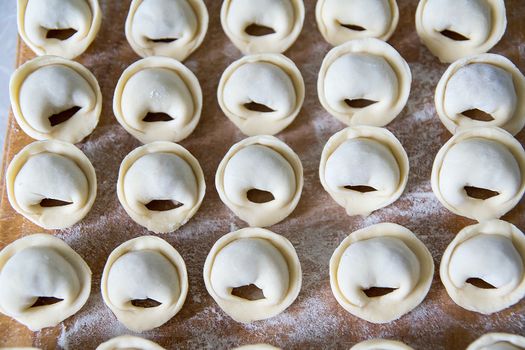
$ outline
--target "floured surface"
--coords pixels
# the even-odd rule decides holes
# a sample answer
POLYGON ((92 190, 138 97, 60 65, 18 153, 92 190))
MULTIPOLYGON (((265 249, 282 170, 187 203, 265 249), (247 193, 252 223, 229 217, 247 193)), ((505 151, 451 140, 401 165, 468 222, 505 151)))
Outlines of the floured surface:
MULTIPOLYGON (((288 237, 296 248, 303 268, 303 287, 296 302, 282 314, 269 320, 246 325, 236 323, 221 311, 204 289, 202 270, 207 253, 215 241, 224 234, 246 225, 235 217, 220 200, 214 186, 214 175, 220 161, 230 146, 244 137, 221 112, 216 101, 216 89, 223 70, 242 55, 227 39, 219 24, 220 0, 209 0, 210 28, 202 46, 185 62, 200 80, 205 98, 201 121, 194 133, 182 143, 201 162, 206 178, 207 190, 203 205, 194 218, 176 232, 162 236, 178 250, 186 261, 190 284, 188 297, 182 311, 165 325, 142 335, 168 348, 231 348, 236 345, 264 342, 288 349, 321 348, 349 348, 353 343, 374 337, 396 338, 418 349, 463 349, 476 338, 490 330, 525 334, 525 301, 493 316, 485 316, 466 311, 453 303, 436 275, 429 295, 419 307, 399 320, 385 325, 373 325, 350 315, 338 305, 330 290, 328 264, 331 255, 341 240, 354 230, 376 223, 390 221, 403 225, 414 231, 430 250, 438 267, 443 252, 456 233, 472 221, 453 215, 443 208, 431 192, 430 176, 433 159, 440 147, 450 136, 437 117, 433 103, 434 88, 447 66, 439 63, 420 43, 415 32, 414 17, 417 0, 399 0, 401 21, 390 42, 408 61, 414 78, 411 95, 404 111, 388 128, 398 137, 409 155, 411 166, 407 188, 400 200, 365 219, 347 216, 322 188, 318 176, 318 166, 323 146, 332 134, 342 129, 343 125, 325 112, 318 101, 316 89, 317 74, 323 58, 330 46, 324 42, 315 25, 313 0, 306 0, 307 11, 304 29, 298 40, 286 53, 299 67, 306 82, 306 99, 303 109, 292 125, 277 135, 298 153, 305 169, 305 185, 301 201, 290 217, 269 229, 288 237)), ((45 348, 93 349, 100 343, 114 336, 131 333, 122 326, 103 303, 100 293, 100 279, 106 258, 123 241, 149 233, 129 218, 119 204, 116 193, 118 168, 125 155, 140 144, 115 121, 111 108, 113 90, 122 71, 138 58, 125 40, 124 23, 129 1, 101 0, 104 17, 101 31, 92 46, 80 59, 99 79, 104 98, 102 120, 93 134, 80 146, 96 167, 99 188, 97 200, 87 218, 71 229, 55 232, 85 259, 93 271, 92 295, 81 311, 57 327, 34 334, 7 317, 0 315, 0 346, 29 345, 45 348)), ((525 2, 521 0, 506 0, 509 25, 506 35, 492 52, 504 54, 525 72, 525 2)), ((0 210, 0 248, 28 233, 44 232, 10 209, 4 187, 0 210)), ((18 127, 11 115, 3 168, 22 147, 31 141, 18 127)), ((524 201, 504 218, 525 230, 524 201)), ((28 49, 21 44, 18 59, 19 64, 33 56, 28 49)), ((525 142, 525 131, 517 136, 525 142)))

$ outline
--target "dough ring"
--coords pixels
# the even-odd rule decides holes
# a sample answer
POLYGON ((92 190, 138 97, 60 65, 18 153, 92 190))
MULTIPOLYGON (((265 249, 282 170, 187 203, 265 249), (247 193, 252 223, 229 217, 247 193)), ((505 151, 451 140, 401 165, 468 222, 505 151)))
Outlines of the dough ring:
POLYGON ((513 63, 503 56, 492 54, 482 54, 475 56, 461 59, 453 63, 443 75, 436 89, 435 100, 436 109, 443 124, 452 133, 461 128, 469 128, 475 126, 498 126, 515 135, 522 129, 525 123, 525 77, 513 63))
POLYGON ((408 99, 412 77, 408 64, 392 46, 378 39, 370 38, 353 40, 332 49, 324 58, 318 78, 318 95, 321 103, 328 113, 347 125, 360 125, 383 126, 389 123, 402 111, 408 99))
POLYGON ((152 236, 143 236, 125 242, 113 250, 106 263, 103 271, 101 283, 101 290, 104 301, 122 324, 129 329, 136 332, 151 330, 164 324, 177 314, 181 309, 185 301, 188 290, 188 279, 186 266, 182 257, 170 244, 160 238, 152 236))
POLYGON ((245 134, 249 136, 260 135, 273 135, 285 129, 297 116, 303 104, 305 95, 305 86, 301 73, 293 62, 282 54, 258 54, 256 55, 246 56, 234 62, 226 69, 221 78, 218 89, 218 102, 224 114, 245 134))
POLYGON ((460 231, 444 252, 440 267, 440 277, 449 295, 456 304, 465 309, 484 314, 491 314, 507 308, 520 301, 525 295, 525 237, 521 231, 512 224, 499 220, 493 220, 469 226, 460 231))
POLYGON ((391 223, 381 223, 354 232, 344 239, 335 251, 330 260, 330 282, 333 294, 341 306, 351 314, 372 323, 387 323, 398 319, 418 306, 426 296, 431 286, 434 270, 434 264, 431 254, 422 242, 409 230, 399 225, 391 223))
POLYGON ((200 119, 202 107, 202 91, 198 80, 194 74, 181 63, 174 59, 166 57, 148 57, 135 62, 124 71, 117 84, 114 95, 113 104, 113 111, 119 123, 131 134, 143 143, 147 143, 155 141, 169 141, 178 142, 189 136, 196 127, 200 119))
POLYGON ((475 342, 470 344, 466 350, 518 350, 525 349, 525 337, 517 335, 504 333, 488 333, 477 339, 475 342))
POLYGON ((23 40, 38 56, 47 55, 55 55, 72 59, 82 54, 90 45, 95 38, 100 28, 102 16, 98 0, 17 0, 17 17, 18 31, 23 40))
POLYGON ((408 179, 409 163, 408 157, 402 145, 391 132, 383 128, 364 126, 356 126, 347 128, 333 135, 324 147, 319 168, 319 174, 321 182, 324 188, 339 205, 345 208, 348 215, 359 215, 368 216, 371 212, 384 207, 394 202, 400 197, 404 190, 408 179))
POLYGON ((89 296, 91 288, 91 270, 82 257, 60 239, 48 234, 33 234, 19 239, 5 247, 0 253, 0 312, 23 324, 33 331, 37 331, 43 328, 55 326, 80 310, 86 302, 89 296))
POLYGON ((303 170, 301 162, 296 153, 283 142, 272 136, 261 135, 247 138, 232 146, 219 165, 215 179, 216 188, 222 201, 241 219, 250 225, 264 227, 273 225, 285 219, 295 208, 299 201, 303 186, 303 170))
POLYGON ((94 130, 98 123, 102 107, 102 95, 97 79, 89 70, 77 62, 54 56, 42 56, 31 60, 22 65, 13 73, 10 83, 10 96, 13 113, 19 125, 26 134, 35 139, 41 140, 50 139, 57 139, 72 143, 79 143, 94 130))
POLYGON ((36 141, 23 148, 13 159, 9 165, 6 175, 6 182, 8 198, 11 205, 17 212, 40 227, 47 229, 62 229, 72 226, 84 218, 90 210, 95 200, 97 189, 97 183, 95 171, 91 163, 81 150, 71 144, 55 140, 36 141))
POLYGON ((200 46, 206 34, 208 26, 208 14, 206 6, 202 0, 133 0, 126 20, 125 30, 127 41, 138 55, 143 57, 152 56, 165 56, 174 58, 180 61, 184 60, 200 46))
POLYGON ((297 39, 302 29, 305 15, 305 10, 303 0, 224 0, 221 9, 221 23, 223 30, 236 47, 244 54, 267 53, 281 53, 287 50, 297 39))
POLYGON ((418 35, 423 43, 441 62, 449 63, 464 57, 487 52, 498 43, 504 34, 507 24, 504 0, 420 0, 417 8, 415 21, 418 35))
POLYGON ((316 17, 317 25, 321 34, 328 43, 335 46, 340 45, 350 40, 365 38, 375 38, 386 41, 390 38, 398 25, 399 17, 399 12, 396 0, 318 0, 316 7, 316 17))
POLYGON ((525 192, 525 152, 520 143, 504 130, 494 127, 475 127, 456 133, 439 151, 434 162, 431 181, 433 192, 442 204, 453 213, 479 221, 498 218, 514 208, 525 192))
POLYGON ((131 349, 136 350, 165 350, 164 348, 157 344, 149 340, 140 337, 128 335, 123 335, 111 339, 99 345, 95 350, 127 350, 131 349))
POLYGON ((215 243, 206 259, 204 267, 204 281, 208 292, 226 314, 238 322, 246 323, 270 318, 279 314, 291 305, 297 297, 301 287, 302 279, 300 262, 293 246, 285 237, 261 228, 246 228, 225 235, 215 243), (253 298, 245 298, 234 294, 234 289, 254 285, 261 290, 263 295, 259 299, 253 298))
POLYGON ((361 342, 353 346, 350 350, 414 350, 408 346, 401 342, 392 340, 380 339, 373 339, 361 342))
POLYGON ((156 233, 166 233, 175 231, 193 217, 202 203, 205 193, 205 184, 203 172, 197 159, 182 146, 168 142, 156 142, 139 147, 128 154, 122 162, 120 168, 117 186, 117 193, 120 203, 131 218, 140 225, 156 233))

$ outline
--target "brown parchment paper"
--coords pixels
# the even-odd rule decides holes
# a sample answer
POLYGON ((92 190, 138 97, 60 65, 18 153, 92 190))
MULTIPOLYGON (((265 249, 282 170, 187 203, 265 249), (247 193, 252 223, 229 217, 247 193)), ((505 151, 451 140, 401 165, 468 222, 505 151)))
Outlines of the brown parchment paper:
MULTIPOLYGON (((216 100, 216 90, 221 74, 227 66, 242 55, 222 32, 219 17, 221 0, 205 0, 210 16, 210 24, 204 44, 184 63, 199 77, 204 95, 204 107, 201 121, 194 133, 180 143, 196 156, 204 170, 207 188, 203 205, 193 219, 178 231, 162 236, 180 252, 187 264, 190 286, 188 297, 182 311, 163 326, 141 335, 169 349, 228 349, 238 345, 265 342, 287 349, 348 349, 356 342, 375 337, 398 339, 417 349, 463 349, 476 338, 489 331, 502 331, 525 334, 525 301, 495 315, 485 316, 463 310, 450 299, 440 281, 437 270, 444 249, 460 229, 474 222, 452 214, 442 207, 432 194, 429 181, 433 159, 442 144, 451 136, 438 120, 433 103, 434 88, 447 65, 440 64, 418 40, 414 22, 417 0, 399 0, 400 23, 390 42, 409 62, 413 76, 412 92, 407 106, 398 118, 388 126, 402 142, 410 158, 410 176, 406 192, 396 203, 365 218, 347 216, 322 188, 318 178, 318 166, 322 149, 329 136, 345 127, 324 111, 318 101, 316 89, 317 74, 324 56, 331 47, 323 40, 316 27, 314 14, 315 0, 307 0, 305 25, 299 39, 286 53, 299 67, 306 82, 306 100, 301 112, 293 124, 277 136, 291 146, 301 158, 304 167, 305 185, 300 203, 290 217, 270 229, 289 238, 297 250, 303 268, 303 285, 299 297, 289 309, 272 319, 247 325, 236 323, 223 312, 206 292, 202 277, 202 269, 207 253, 215 241, 225 233, 246 226, 222 204, 214 187, 214 175, 220 161, 231 145, 244 137, 222 113, 216 100), (387 221, 398 223, 414 231, 431 251, 436 263, 436 273, 430 292, 422 304, 399 320, 385 325, 374 325, 350 315, 338 305, 330 290, 328 268, 330 256, 342 239, 356 229, 387 221)), ((117 123, 112 113, 112 96, 117 80, 124 69, 139 58, 125 40, 124 27, 129 1, 100 0, 104 16, 101 30, 93 44, 79 60, 95 74, 102 88, 104 104, 100 123, 92 135, 79 145, 96 167, 98 181, 98 197, 91 212, 83 221, 72 228, 51 233, 63 239, 85 259, 93 271, 92 292, 87 304, 75 315, 56 327, 34 333, 7 317, 0 315, 0 346, 34 346, 46 349, 93 349, 100 343, 114 336, 133 333, 122 326, 103 303, 100 293, 100 277, 106 258, 113 249, 126 240, 150 233, 130 219, 119 204, 115 190, 119 165, 124 156, 140 144, 117 123)), ((504 39, 491 51, 507 56, 525 71, 525 0, 506 0, 508 27, 504 39)), ((16 213, 10 206, 3 187, 0 208, 0 248, 25 235, 43 231, 16 213)), ((9 121, 2 171, 17 152, 32 140, 20 130, 11 114, 9 121)), ((525 230, 524 201, 503 218, 525 230)), ((17 64, 21 64, 34 56, 24 44, 19 44, 17 64)), ((525 142, 525 132, 518 134, 520 142, 525 142)))

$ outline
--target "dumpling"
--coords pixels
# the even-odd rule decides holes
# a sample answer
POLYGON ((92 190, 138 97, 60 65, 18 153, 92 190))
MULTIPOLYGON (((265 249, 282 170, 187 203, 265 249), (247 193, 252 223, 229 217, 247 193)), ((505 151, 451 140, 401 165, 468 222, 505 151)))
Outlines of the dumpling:
POLYGON ((509 307, 520 301, 525 295, 525 237, 521 231, 512 224, 499 220, 493 220, 469 226, 460 231, 444 252, 440 267, 440 277, 449 295, 455 303, 465 309, 485 314, 491 314, 509 307))
POLYGON ((95 350, 131 350, 129 349, 138 350, 165 350, 164 348, 157 344, 149 340, 140 337, 128 335, 123 335, 111 339, 99 345, 95 350))
POLYGON ((284 237, 265 229, 259 228, 246 228, 225 235, 216 242, 207 256, 204 267, 204 281, 208 292, 226 314, 238 322, 246 323, 270 318, 281 313, 293 303, 300 291, 302 280, 300 263, 295 250, 291 243, 284 237), (246 287, 255 287, 250 289, 246 287))
POLYGON ((191 219, 201 205, 205 192, 205 184, 203 172, 197 159, 183 147, 171 142, 155 142, 143 146, 136 149, 126 156, 120 167, 117 188, 117 193, 120 203, 132 219, 149 230, 158 233, 165 233, 174 231, 191 219))
POLYGON ((435 99, 436 110, 442 122, 452 134, 459 129, 469 128, 475 126, 499 126, 515 136, 522 129, 525 124, 525 78, 516 66, 509 60, 503 56, 492 54, 482 54, 458 60, 449 67, 440 80, 436 90, 435 99))
POLYGON ((81 256, 60 239, 48 234, 33 234, 19 239, 5 247, 0 253, 0 312, 14 319, 23 324, 33 331, 37 331, 43 328, 55 326, 80 310, 86 302, 90 294, 91 286, 91 270, 81 256))
POLYGON ((165 56, 174 58, 180 61, 184 60, 200 46, 206 34, 208 26, 208 14, 206 6, 202 0, 133 0, 126 20, 125 32, 127 40, 135 52, 142 57, 153 56, 165 56))
POLYGON ((47 229, 62 229, 72 226, 84 218, 90 210, 95 200, 97 189, 97 184, 95 171, 91 163, 84 153, 71 144, 54 140, 33 142, 21 150, 13 159, 9 165, 6 175, 6 182, 8 198, 11 205, 16 211, 40 227, 47 229))
POLYGON ((160 238, 152 236, 143 236, 123 243, 112 251, 105 265, 101 282, 101 290, 104 301, 122 324, 132 331, 141 332, 161 326, 178 313, 184 304, 188 290, 188 278, 185 264, 183 259, 177 251, 168 243, 160 238))
POLYGON ((18 32, 26 44, 38 55, 54 55, 72 59, 82 54, 89 46, 95 38, 100 28, 102 16, 98 0, 17 0, 17 16, 18 32))
POLYGON ((305 12, 303 0, 224 0, 221 9, 221 22, 224 32, 238 49, 244 54, 267 53, 281 53, 285 51, 295 42, 303 27, 305 12))
POLYGON ((333 135, 324 146, 319 169, 320 180, 324 188, 337 203, 346 209, 348 215, 361 215, 365 216, 396 201, 404 191, 408 179, 409 165, 408 157, 402 145, 392 133, 383 128, 363 126, 356 126, 347 128, 333 135))
POLYGON ((340 45, 350 40, 364 38, 376 38, 387 41, 396 29, 399 19, 399 12, 396 0, 318 0, 316 7, 316 17, 317 25, 322 35, 326 41, 335 46, 340 45))
POLYGON ((505 33, 507 22, 504 0, 420 0, 418 5, 415 19, 417 32, 422 42, 441 62, 450 63, 461 58, 486 52, 496 45, 505 33))
POLYGON ((300 198, 303 186, 303 170, 301 162, 296 153, 283 142, 272 136, 262 136, 247 138, 232 146, 219 165, 215 179, 216 188, 222 201, 241 219, 245 221, 251 226, 270 226, 279 222, 286 218, 296 207, 300 198))
POLYGON ((361 342, 353 346, 350 350, 414 350, 408 346, 401 342, 392 340, 380 339, 373 339, 361 342))
POLYGON ((494 127, 474 127, 456 133, 439 151, 433 164, 431 183, 434 194, 445 207, 456 214, 480 221, 499 218, 512 209, 521 199, 525 191, 525 151, 519 142, 504 130, 494 127))
POLYGON ((406 104, 409 95, 411 82, 411 73, 408 64, 392 46, 378 39, 369 38, 352 40, 334 48, 325 56, 319 73, 317 86, 319 99, 322 105, 328 112, 346 125, 359 125, 384 126, 392 121, 402 110, 406 104))
POLYGON ((518 335, 503 333, 487 333, 479 338, 468 346, 466 350, 521 350, 525 349, 525 337, 518 335))
POLYGON ((42 56, 29 61, 22 65, 13 73, 10 83, 10 98, 14 116, 22 130, 31 137, 39 140, 56 139, 72 143, 78 143, 93 132, 98 123, 102 107, 102 97, 100 88, 97 80, 91 72, 79 63, 55 56, 42 56))
POLYGON ((218 89, 218 101, 223 113, 247 136, 261 135, 273 135, 285 129, 297 116, 303 104, 305 93, 304 81, 300 72, 294 63, 284 55, 276 54, 258 54, 244 57, 233 63, 226 69, 221 78, 218 89))
POLYGON ((431 286, 434 270, 434 264, 431 254, 422 242, 409 230, 399 225, 390 223, 381 223, 353 232, 341 242, 330 259, 330 282, 333 294, 340 305, 353 315, 373 323, 387 323, 398 319, 418 306, 426 296, 431 286))
POLYGON ((198 80, 194 74, 181 63, 174 59, 166 57, 149 57, 140 60, 131 65, 124 71, 119 80, 116 87, 113 100, 113 110, 118 122, 131 134, 143 143, 147 143, 155 141, 167 141, 178 142, 189 136, 196 127, 200 119, 202 107, 202 91, 198 80))

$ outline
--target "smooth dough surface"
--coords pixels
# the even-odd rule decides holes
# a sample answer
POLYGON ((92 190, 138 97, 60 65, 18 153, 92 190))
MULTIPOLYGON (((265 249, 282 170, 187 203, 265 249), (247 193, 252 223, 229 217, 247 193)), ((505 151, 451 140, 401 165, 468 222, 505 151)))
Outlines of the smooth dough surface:
POLYGON ((95 350, 131 350, 129 349, 138 350, 165 350, 164 348, 157 344, 149 340, 140 337, 128 335, 123 335, 111 339, 99 345, 95 350))
POLYGON ((50 140, 46 141, 36 141, 23 148, 13 159, 9 165, 6 175, 6 182, 8 198, 11 205, 16 211, 37 225, 46 229, 62 229, 72 226, 84 218, 90 210, 96 197, 97 187, 95 170, 87 157, 74 145, 60 141, 50 140), (66 202, 58 206, 46 206, 44 200, 56 200, 66 202))
POLYGON ((185 264, 183 259, 177 251, 168 243, 160 238, 152 236, 143 236, 125 242, 113 250, 107 261, 102 275, 101 286, 102 295, 105 303, 111 310, 122 324, 132 331, 139 332, 150 330, 159 327, 168 321, 178 313, 184 304, 188 290, 188 278, 185 264), (154 300, 160 304, 153 307, 135 306, 132 302, 136 300, 149 300, 154 300))
POLYGON ((102 105, 102 95, 96 78, 89 70, 77 62, 54 56, 43 56, 32 59, 21 66, 13 73, 10 82, 10 99, 14 115, 21 129, 31 137, 38 140, 57 139, 72 143, 80 142, 94 130, 98 123, 102 105), (69 110, 76 107, 78 108, 72 116, 65 121, 55 125, 52 124, 50 117, 69 110))
POLYGON ((232 63, 225 71, 221 77, 217 95, 220 107, 227 117, 245 134, 249 136, 260 135, 273 135, 283 130, 294 120, 302 107, 305 95, 305 86, 301 73, 293 62, 282 54, 258 54, 246 56, 232 63), (264 111, 259 110, 250 106, 251 102, 267 107, 264 111))
POLYGON ((0 253, 0 312, 23 324, 33 331, 37 331, 43 328, 55 326, 81 309, 89 297, 91 286, 91 270, 82 258, 62 240, 51 235, 45 234, 33 234, 19 239, 5 247, 0 253), (63 300, 49 305, 33 306, 39 297, 51 297, 63 300))
POLYGON ((359 343, 353 346, 350 350, 413 350, 412 348, 401 342, 392 340, 382 339, 371 339, 359 343))
POLYGON ((216 175, 215 182, 217 190, 222 201, 240 218, 245 221, 251 226, 270 226, 279 222, 286 218, 296 207, 301 195, 303 184, 303 170, 301 162, 296 153, 283 142, 272 136, 263 135, 247 138, 232 146, 219 165, 216 175), (248 196, 248 191, 255 190, 270 192, 274 196, 272 200, 262 203, 251 201, 248 196))
POLYGON ((340 45, 350 40, 365 38, 376 38, 382 40, 388 40, 396 29, 399 19, 399 12, 396 0, 318 0, 316 6, 316 19, 319 30, 326 41, 335 46, 340 45))
POLYGON ((334 48, 325 56, 319 73, 317 86, 319 100, 326 111, 347 125, 361 125, 384 126, 391 122, 403 109, 408 99, 412 79, 410 69, 407 63, 393 47, 378 39, 369 38, 352 40, 334 48), (368 105, 361 104, 363 100, 367 101, 368 105))
POLYGON ((126 156, 120 167, 117 185, 117 194, 121 204, 132 219, 149 230, 158 233, 173 232, 190 220, 199 208, 203 200, 205 192, 205 184, 203 172, 197 159, 182 146, 169 142, 155 142, 139 147, 126 156), (168 210, 160 210, 150 209, 146 206, 154 201, 169 201, 173 204, 180 204, 168 210))
POLYGON ((206 6, 202 0, 133 0, 127 17, 125 29, 127 40, 135 52, 141 57, 154 56, 165 56, 174 58, 180 61, 184 60, 200 46, 206 34, 208 26, 208 14, 206 6))
POLYGON ((444 145, 438 153, 434 162, 431 181, 433 191, 436 196, 445 207, 456 214, 480 221, 499 218, 512 209, 521 199, 525 190, 525 180, 523 175, 525 168, 525 152, 521 144, 508 133, 502 129, 494 127, 474 127, 457 133, 444 145), (467 193, 468 187, 493 191, 494 196, 488 198, 472 196, 467 193))
POLYGON ((324 146, 319 169, 320 180, 324 188, 337 203, 346 209, 348 215, 358 215, 367 216, 372 212, 396 201, 404 191, 408 179, 409 163, 408 157, 401 144, 393 134, 384 128, 361 126, 347 128, 333 135, 324 146), (369 192, 360 192, 358 186, 370 187, 376 190, 369 192))
POLYGON ((155 56, 142 59, 129 66, 123 73, 118 81, 113 100, 113 111, 119 123, 131 134, 143 143, 158 141, 167 141, 178 142, 189 136, 196 127, 200 119, 202 107, 202 92, 199 81, 193 73, 181 63, 174 59, 166 57, 155 56), (156 119, 157 114, 163 114, 161 120, 156 119))
POLYGON ((511 334, 505 333, 487 333, 479 338, 468 346, 466 350, 521 350, 525 349, 525 337, 518 335, 511 334))
POLYGON ((82 54, 94 40, 100 28, 102 16, 98 0, 17 0, 17 16, 18 32, 26 44, 38 55, 55 55, 72 59, 82 54), (48 37, 51 31, 72 29, 76 31, 73 35, 64 40, 54 36, 48 37))
POLYGON ((525 125, 525 78, 519 70, 510 60, 503 56, 494 54, 481 54, 471 57, 461 59, 451 64, 440 80, 436 89, 435 100, 436 109, 442 122, 450 132, 454 133, 458 130, 476 126, 499 126, 515 136, 525 125), (479 120, 473 119, 462 113, 473 110, 478 110, 488 114, 487 119, 479 120), (493 120, 488 120, 489 115, 493 120))
POLYGON ((207 257, 204 267, 204 279, 207 291, 222 309, 227 314, 238 322, 246 323, 269 318, 281 313, 294 302, 300 290, 302 281, 300 261, 292 244, 284 237, 265 229, 259 228, 246 228, 225 235, 216 242, 207 257), (264 297, 257 300, 249 300, 233 295, 232 290, 239 287, 247 286, 252 284, 262 290, 264 297))
POLYGON ((221 23, 223 30, 236 47, 244 54, 267 53, 281 53, 287 50, 295 41, 299 35, 302 29, 304 20, 305 12, 303 0, 224 0, 221 9, 221 23), (253 25, 264 27, 270 29, 269 34, 261 35, 250 35, 246 29, 253 25))
POLYGON ((440 267, 440 277, 449 295, 455 303, 463 308, 484 314, 491 314, 502 310, 520 301, 525 295, 525 237, 521 231, 512 224, 499 220, 490 220, 482 223, 469 226, 460 231, 444 252, 440 267), (491 289, 479 288, 469 282, 471 278, 480 279, 495 287, 491 289))
POLYGON ((416 13, 416 30, 421 40, 434 55, 438 57, 441 62, 449 63, 464 57, 487 52, 498 43, 505 32, 507 23, 505 5, 503 0, 420 0, 416 13), (455 34, 446 35, 451 32, 455 34))
POLYGON ((419 305, 426 296, 431 285, 434 269, 434 264, 431 254, 422 242, 409 230, 399 225, 390 223, 381 223, 354 232, 344 239, 335 251, 330 260, 330 282, 333 294, 340 305, 353 315, 373 323, 386 323, 397 319, 409 312, 419 305), (371 288, 391 288, 395 290, 384 295, 376 297, 368 297, 364 292, 371 288))

